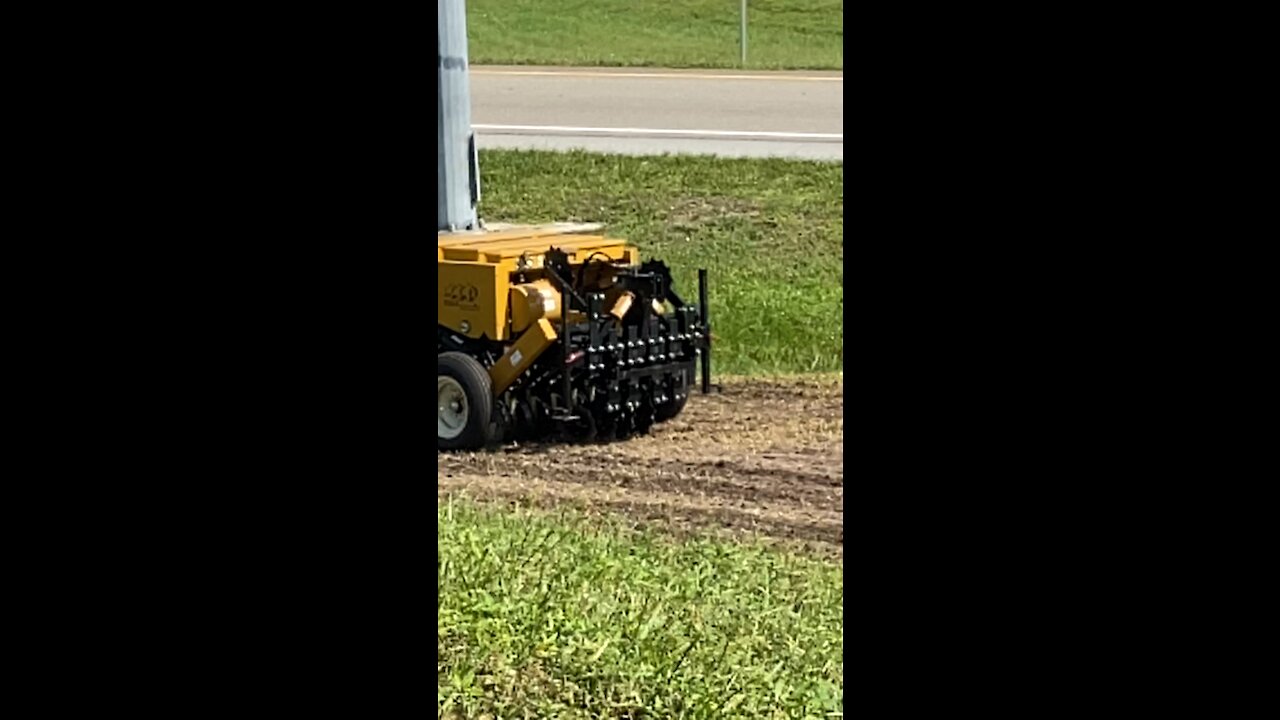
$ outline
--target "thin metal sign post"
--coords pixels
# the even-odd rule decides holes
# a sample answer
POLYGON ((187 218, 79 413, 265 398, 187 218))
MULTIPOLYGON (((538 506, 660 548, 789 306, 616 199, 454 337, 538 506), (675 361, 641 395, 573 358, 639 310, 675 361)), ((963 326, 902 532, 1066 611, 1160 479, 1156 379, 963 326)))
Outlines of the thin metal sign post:
POLYGON ((747 0, 741 0, 740 21, 740 37, 741 59, 741 64, 745 69, 747 62, 747 0))

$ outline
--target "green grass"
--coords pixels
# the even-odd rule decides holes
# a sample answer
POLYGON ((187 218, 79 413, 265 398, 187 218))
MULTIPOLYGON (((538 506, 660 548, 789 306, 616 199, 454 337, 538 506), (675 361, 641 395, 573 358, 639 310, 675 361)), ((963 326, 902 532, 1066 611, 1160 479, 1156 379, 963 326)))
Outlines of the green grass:
POLYGON ((645 258, 660 258, 673 268, 678 290, 688 300, 696 300, 696 269, 709 269, 711 319, 715 338, 714 372, 739 374, 836 372, 843 370, 843 164, 800 161, 716 158, 707 156, 633 157, 586 153, 492 150, 481 151, 482 196, 479 213, 488 222, 588 221, 605 223, 607 233, 637 243, 645 258))
MULTIPOLYGON (((440 717, 547 718, 831 718, 843 714, 843 569, 838 561, 809 557, 762 543, 737 543, 711 537, 676 538, 628 528, 621 519, 569 511, 506 510, 455 500, 438 504, 438 713, 440 717)), ((489 222, 603 221, 610 234, 632 240, 649 256, 668 261, 686 298, 696 295, 696 268, 709 268, 717 375, 840 372, 843 366, 843 164, 702 157, 631 157, 586 153, 486 150, 480 156, 483 194, 479 214, 489 222)))
MULTIPOLYGON (((740 67, 739 28, 739 0, 467 0, 470 61, 475 64, 519 64, 601 66, 648 66, 725 68, 740 67)), ((748 7, 748 67, 766 69, 796 68, 843 69, 843 0, 750 0, 748 7)))
POLYGON ((707 540, 677 542, 568 512, 495 511, 467 503, 438 504, 438 713, 439 717, 564 718, 828 718, 843 713, 843 569, 838 563, 808 558, 756 545, 707 540))

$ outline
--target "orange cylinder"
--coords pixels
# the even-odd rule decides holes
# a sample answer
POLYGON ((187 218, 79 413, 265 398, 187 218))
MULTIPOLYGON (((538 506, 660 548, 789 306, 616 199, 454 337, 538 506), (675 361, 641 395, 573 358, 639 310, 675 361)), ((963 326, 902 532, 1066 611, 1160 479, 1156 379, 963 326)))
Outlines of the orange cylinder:
POLYGON ((610 315, 614 316, 617 320, 621 321, 632 306, 635 299, 635 295, 628 291, 622 293, 615 302, 609 312, 610 315))
POLYGON ((544 318, 552 321, 560 319, 562 310, 562 301, 561 294, 549 280, 538 280, 531 283, 511 287, 510 299, 512 332, 517 333, 522 332, 538 320, 544 318))

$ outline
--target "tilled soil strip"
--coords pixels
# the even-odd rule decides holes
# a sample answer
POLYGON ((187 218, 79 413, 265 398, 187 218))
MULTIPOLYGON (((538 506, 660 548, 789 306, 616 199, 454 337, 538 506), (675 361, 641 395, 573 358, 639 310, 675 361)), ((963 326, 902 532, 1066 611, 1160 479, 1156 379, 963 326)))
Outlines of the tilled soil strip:
POLYGON ((843 388, 840 380, 790 380, 726 382, 722 393, 709 396, 694 395, 681 417, 659 426, 648 436, 606 444, 563 445, 547 444, 513 445, 491 453, 438 453, 438 499, 457 494, 544 507, 568 504, 589 510, 622 513, 632 521, 679 532, 708 530, 763 536, 805 546, 822 553, 843 553, 843 388))

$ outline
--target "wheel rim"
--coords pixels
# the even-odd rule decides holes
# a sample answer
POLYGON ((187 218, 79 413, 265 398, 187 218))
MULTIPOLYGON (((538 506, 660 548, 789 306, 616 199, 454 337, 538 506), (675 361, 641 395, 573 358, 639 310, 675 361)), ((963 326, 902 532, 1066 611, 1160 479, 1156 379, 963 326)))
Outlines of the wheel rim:
POLYGON ((465 393, 460 383, 451 377, 445 376, 438 376, 437 394, 438 398, 438 438, 451 440, 457 438, 463 431, 468 420, 469 412, 465 393))

